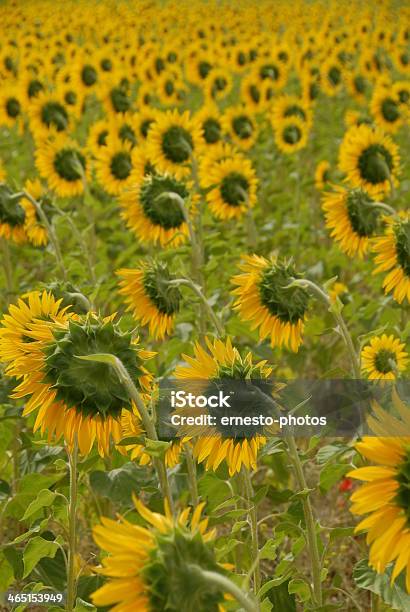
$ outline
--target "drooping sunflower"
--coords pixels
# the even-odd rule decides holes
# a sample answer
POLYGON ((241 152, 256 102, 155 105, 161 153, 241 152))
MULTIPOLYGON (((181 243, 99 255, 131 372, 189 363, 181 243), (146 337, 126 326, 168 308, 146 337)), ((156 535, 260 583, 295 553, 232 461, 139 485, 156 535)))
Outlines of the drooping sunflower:
POLYGON ((339 149, 339 168, 346 174, 347 178, 354 187, 360 187, 366 190, 370 196, 376 197, 390 192, 392 184, 397 184, 397 176, 399 169, 399 160, 398 147, 389 136, 384 134, 379 127, 372 129, 369 125, 362 124, 347 131, 339 149))
POLYGON ((329 96, 335 96, 343 87, 344 81, 343 70, 343 66, 338 58, 332 56, 323 62, 321 69, 321 90, 329 96))
POLYGON ((405 344, 392 335, 388 336, 385 334, 372 338, 369 344, 364 347, 361 353, 362 371, 369 379, 382 380, 393 380, 397 378, 397 374, 405 370, 409 361, 408 354, 405 349, 405 344))
POLYGON ((86 157, 84 153, 76 142, 70 139, 64 134, 57 134, 54 138, 46 140, 38 148, 36 152, 36 165, 41 176, 46 179, 49 187, 61 197, 71 197, 82 194, 84 190, 84 177, 89 178, 90 172, 86 157))
POLYGON ((406 298, 410 304, 410 213, 403 213, 397 218, 391 218, 387 219, 385 235, 375 238, 373 250, 376 253, 375 262, 377 266, 373 273, 388 272, 383 281, 383 287, 386 294, 393 292, 393 297, 400 305, 406 298))
POLYGON ((122 142, 117 136, 111 135, 107 139, 106 146, 100 148, 96 153, 95 170, 97 180, 107 193, 111 195, 118 195, 128 188, 132 185, 132 145, 128 142, 122 142))
MULTIPOLYGON (((99 353, 110 353, 116 355, 124 364, 143 396, 149 392, 152 378, 143 364, 152 355, 141 349, 131 333, 121 331, 113 316, 103 318, 91 313, 82 317, 70 318, 63 322, 35 319, 35 325, 24 330, 24 337, 31 339, 24 354, 10 360, 7 355, 11 341, 8 337, 1 347, 3 359, 9 362, 7 374, 21 379, 13 394, 14 399, 31 396, 25 405, 23 415, 37 411, 34 427, 34 431, 47 432, 48 440, 64 438, 68 447, 72 449, 77 437, 79 450, 83 454, 89 453, 95 441, 101 456, 109 453, 111 437, 116 444, 121 440, 121 417, 123 410, 133 410, 133 405, 116 374, 108 364, 81 360, 78 356, 87 356, 99 353)), ((20 314, 9 309, 10 314, 14 319, 20 314)), ((25 317, 31 315, 30 310, 25 317)))
POLYGON ((239 268, 243 272, 233 277, 231 282, 237 287, 232 291, 236 298, 234 309, 238 311, 242 320, 251 322, 252 329, 259 328, 259 334, 262 340, 270 336, 271 347, 284 345, 296 353, 302 341, 302 336, 309 300, 309 294, 300 287, 288 287, 292 280, 298 276, 292 264, 285 262, 281 262, 274 258, 269 259, 256 255, 245 257, 239 268))
POLYGON ((17 244, 21 244, 27 242, 28 238, 26 230, 29 217, 33 211, 33 205, 26 199, 17 194, 11 189, 7 183, 0 183, 0 237, 13 241, 17 244))
POLYGON ((155 166, 161 172, 170 172, 178 179, 190 174, 190 164, 192 156, 203 147, 203 141, 202 130, 199 122, 195 117, 191 117, 188 110, 181 114, 175 109, 162 113, 158 113, 155 124, 151 126, 147 140, 148 154, 155 166))
POLYGON ((6 88, 3 84, 0 94, 0 124, 10 128, 16 125, 20 126, 23 112, 23 101, 21 92, 16 84, 15 86, 8 85, 6 88))
POLYGON ((390 88, 381 86, 375 88, 370 103, 370 111, 377 125, 381 127, 385 132, 394 133, 399 129, 403 122, 403 119, 399 100, 395 99, 394 95, 390 88))
MULTIPOLYGON (((229 338, 224 342, 218 339, 210 340, 206 338, 207 351, 197 342, 194 347, 194 357, 182 355, 187 365, 176 366, 175 375, 176 379, 183 381, 188 380, 203 381, 206 387, 206 381, 225 380, 231 380, 268 379, 273 369, 266 365, 266 360, 254 363, 252 354, 248 353, 243 358, 237 349, 233 346, 229 338)), ((259 449, 267 442, 262 429, 255 430, 249 438, 235 435, 233 431, 222 427, 218 429, 219 418, 216 426, 204 427, 203 432, 193 442, 193 452, 199 463, 206 460, 205 469, 216 471, 222 461, 226 461, 231 476, 239 472, 243 466, 248 469, 256 469, 257 456, 259 449)))
POLYGON ((334 184, 333 191, 324 192, 322 198, 322 206, 326 220, 326 225, 331 231, 331 236, 339 245, 342 251, 350 257, 356 257, 363 258, 369 247, 369 241, 380 227, 380 209, 372 206, 373 201, 367 193, 360 189, 348 189, 334 184))
POLYGON ((238 218, 245 214, 251 208, 255 206, 257 199, 257 187, 258 183, 255 172, 250 161, 240 156, 235 157, 223 160, 210 166, 207 175, 202 177, 201 181, 204 186, 210 188, 206 196, 207 201, 211 211, 219 219, 229 219, 238 218))
POLYGON ((172 175, 155 173, 147 176, 136 186, 126 191, 120 196, 120 204, 122 208, 122 214, 128 226, 137 236, 141 242, 159 244, 163 246, 177 246, 186 241, 189 234, 184 215, 178 202, 171 194, 177 194, 187 205, 190 198, 192 185, 176 178, 172 175))
POLYGON ((42 139, 46 138, 50 135, 50 131, 63 132, 68 131, 70 124, 70 116, 64 101, 60 94, 41 91, 31 103, 28 109, 29 121, 30 129, 35 139, 42 139))
POLYGON ((366 541, 370 545, 369 564, 380 574, 384 572, 388 564, 392 563, 391 583, 401 574, 405 575, 406 590, 410 593, 410 518, 409 514, 410 502, 409 492, 410 484, 409 476, 410 462, 409 446, 410 442, 408 435, 410 420, 410 410, 393 391, 393 403, 400 418, 393 416, 390 411, 386 412, 378 406, 374 407, 376 417, 369 417, 369 425, 377 436, 366 436, 356 444, 356 450, 365 458, 371 461, 373 465, 358 468, 348 473, 347 477, 357 479, 365 483, 351 495, 351 499, 353 503, 350 509, 353 514, 358 515, 368 514, 357 525, 355 529, 356 533, 367 532, 366 541))
POLYGON ((220 112, 216 105, 211 103, 203 106, 201 110, 197 113, 196 117, 200 123, 202 129, 205 145, 212 146, 222 141, 223 130, 221 116, 220 112))
POLYGON ((109 554, 102 558, 102 567, 94 570, 108 578, 108 582, 92 594, 91 599, 96 606, 112 606, 116 612, 148 612, 152 610, 160 611, 179 612, 189 600, 196 609, 210 612, 224 612, 224 593, 217 589, 208 587, 198 581, 198 575, 192 572, 192 564, 207 570, 223 573, 224 569, 217 564, 210 543, 216 536, 215 530, 208 531, 208 519, 201 516, 205 503, 199 504, 189 520, 191 508, 187 507, 177 517, 173 518, 170 511, 166 506, 165 515, 152 512, 134 496, 134 503, 140 517, 148 524, 148 528, 122 519, 118 521, 102 517, 102 524, 95 527, 93 533, 97 545, 109 554))
POLYGON ((181 295, 178 287, 168 284, 177 277, 171 274, 166 263, 159 261, 148 262, 142 262, 135 269, 121 269, 116 272, 121 279, 119 293, 123 295, 128 306, 128 310, 132 312, 134 318, 142 325, 149 325, 149 332, 154 338, 162 339, 171 333, 175 322, 175 317, 179 310, 181 295))
POLYGON ((222 125, 225 132, 232 140, 235 145, 244 150, 247 150, 252 147, 256 140, 258 133, 256 122, 251 113, 241 106, 228 108, 222 116, 222 125))
POLYGON ((282 153, 291 154, 306 147, 308 138, 308 131, 306 123, 299 117, 295 116, 284 119, 278 124, 275 127, 274 133, 276 146, 282 153))

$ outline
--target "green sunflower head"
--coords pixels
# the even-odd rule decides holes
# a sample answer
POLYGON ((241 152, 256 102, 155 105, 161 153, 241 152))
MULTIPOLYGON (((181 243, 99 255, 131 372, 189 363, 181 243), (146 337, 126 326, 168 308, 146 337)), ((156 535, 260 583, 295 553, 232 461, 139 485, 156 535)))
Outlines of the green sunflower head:
POLYGON ((21 196, 13 192, 13 190, 5 183, 0 183, 0 223, 5 223, 12 227, 16 227, 24 225, 26 218, 25 209, 20 205, 21 196))
POLYGON ((366 192, 360 189, 352 189, 347 193, 346 202, 347 210, 351 226, 355 233, 361 237, 369 237, 374 235, 379 226, 380 210, 372 206, 373 201, 366 192))
POLYGON ((176 180, 174 177, 167 175, 152 175, 146 177, 142 184, 140 191, 140 200, 144 213, 154 225, 159 225, 166 230, 178 228, 184 223, 184 218, 183 213, 176 199, 171 195, 176 194, 185 202, 189 195, 188 189, 184 182, 176 180))
POLYGON ((161 314, 172 315, 179 311, 180 303, 182 297, 180 291, 177 286, 170 286, 169 282, 176 279, 176 276, 172 275, 166 263, 159 261, 153 261, 145 270, 143 280, 143 285, 146 294, 161 314))
POLYGON ((393 159, 389 150, 382 144, 378 144, 376 143, 364 148, 360 154, 358 160, 358 168, 363 179, 372 184, 375 185, 382 183, 390 178, 393 167, 393 159))
POLYGON ((58 151, 55 156, 53 161, 54 169, 61 179, 70 182, 74 182, 81 179, 84 173, 86 166, 86 158, 81 152, 74 148, 66 147, 58 151))
POLYGON ((395 227, 396 256, 399 264, 407 276, 410 277, 410 221, 409 219, 405 221, 398 222, 395 227))
POLYGON ((51 292, 56 299, 62 299, 61 308, 68 307, 72 313, 73 312, 79 315, 83 315, 90 311, 91 307, 89 300, 81 292, 81 291, 69 282, 61 281, 56 281, 46 286, 45 289, 51 292))
POLYGON ((216 562, 213 550, 204 541, 199 532, 193 534, 183 527, 176 526, 169 533, 156 535, 156 545, 151 551, 149 560, 141 572, 141 577, 148 590, 148 597, 150 601, 150 610, 166 610, 170 612, 179 612, 183 609, 187 612, 194 612, 205 610, 209 612, 218 612, 219 606, 224 600, 223 591, 205 582, 199 569, 221 573, 221 568, 216 562))
POLYGON ((67 111, 63 104, 55 101, 50 101, 45 103, 41 110, 41 117, 42 123, 48 127, 53 127, 59 132, 63 131, 67 128, 69 120, 67 111))
POLYGON ((177 125, 169 126, 162 135, 161 145, 164 156, 170 161, 176 164, 182 164, 188 162, 193 150, 194 145, 192 137, 188 130, 181 126, 177 125))
POLYGON ((67 327, 55 329, 53 342, 49 343, 45 349, 44 373, 45 379, 57 393, 56 399, 62 401, 68 408, 73 408, 85 417, 99 417, 103 419, 108 417, 119 418, 123 408, 131 409, 131 403, 127 393, 113 368, 106 363, 84 360, 77 358, 101 353, 115 355, 122 362, 135 384, 141 388, 140 379, 145 373, 143 362, 131 333, 121 331, 118 324, 95 315, 89 315, 84 318, 69 322, 67 327))
POLYGON ((258 286, 261 303, 265 306, 272 316, 275 316, 284 323, 295 324, 304 319, 308 307, 309 299, 309 294, 304 288, 296 286, 287 286, 296 278, 302 277, 296 271, 291 262, 273 262, 262 271, 258 286))

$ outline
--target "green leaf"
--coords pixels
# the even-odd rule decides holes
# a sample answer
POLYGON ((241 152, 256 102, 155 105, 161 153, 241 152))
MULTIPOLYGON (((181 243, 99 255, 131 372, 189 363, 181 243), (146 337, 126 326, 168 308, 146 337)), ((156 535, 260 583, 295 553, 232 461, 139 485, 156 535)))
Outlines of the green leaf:
POLYGON ((23 562, 21 557, 21 553, 14 547, 11 546, 4 548, 3 553, 4 557, 12 568, 14 575, 15 579, 20 581, 23 576, 24 570, 23 562))
POLYGON ((354 527, 336 527, 338 528, 333 528, 329 530, 329 536, 331 540, 338 538, 343 538, 351 536, 355 535, 354 534, 354 527))
POLYGON ((128 504, 132 503, 132 493, 137 493, 144 486, 152 480, 151 475, 147 468, 139 466, 132 462, 128 462, 121 467, 108 472, 100 470, 92 472, 89 476, 90 484, 94 492, 103 497, 109 498, 113 501, 128 504))
POLYGON ((260 605, 260 612, 271 612, 272 610, 273 605, 271 601, 267 598, 265 598, 260 605))
POLYGON ((24 572, 22 577, 24 578, 28 576, 40 560, 45 557, 53 558, 58 550, 58 542, 46 540, 40 536, 36 536, 30 540, 26 546, 23 554, 24 572))
POLYGON ((351 466, 344 464, 329 464, 324 467, 320 473, 319 485, 321 492, 326 492, 348 472, 351 468, 351 466))
POLYGON ((232 497, 232 493, 230 488, 227 483, 211 472, 207 472, 203 477, 201 477, 198 483, 198 489, 200 496, 207 500, 207 508, 211 513, 220 504, 228 498, 232 497))
POLYGON ((145 452, 152 457, 163 458, 171 445, 171 442, 162 441, 158 440, 153 440, 145 437, 145 452))
POLYGON ((386 569, 383 574, 379 574, 369 567, 367 560, 363 559, 356 564, 353 571, 353 576, 356 583, 360 588, 368 590, 380 596, 386 604, 390 605, 393 609, 400 610, 410 610, 410 596, 406 592, 403 574, 399 575, 394 584, 390 586, 390 579, 392 567, 386 569))
POLYGON ((341 443, 334 443, 336 444, 331 444, 321 447, 318 451, 316 456, 316 460, 318 464, 323 464, 327 463, 331 459, 337 457, 335 456, 340 456, 350 449, 345 445, 341 443))
POLYGON ((311 593, 309 587, 304 580, 300 579, 291 579, 288 585, 288 590, 289 594, 294 594, 298 596, 302 602, 308 601, 311 597, 311 593))
POLYGON ((35 513, 42 508, 51 506, 56 496, 56 493, 47 489, 42 489, 38 494, 35 500, 32 501, 27 508, 22 518, 23 521, 26 520, 35 513))

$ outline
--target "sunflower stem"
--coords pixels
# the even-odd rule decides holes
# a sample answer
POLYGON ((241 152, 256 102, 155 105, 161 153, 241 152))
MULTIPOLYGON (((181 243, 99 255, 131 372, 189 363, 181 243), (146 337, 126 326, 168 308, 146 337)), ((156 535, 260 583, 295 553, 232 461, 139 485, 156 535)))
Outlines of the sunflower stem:
POLYGON ((196 465, 194 460, 192 451, 191 447, 189 443, 184 444, 186 463, 187 467, 188 481, 190 490, 191 500, 195 509, 199 503, 199 499, 197 483, 196 472, 196 465))
MULTIPOLYGON (((306 538, 310 557, 313 585, 313 591, 315 598, 315 605, 319 607, 323 602, 321 580, 321 563, 316 532, 315 521, 309 493, 302 495, 302 503, 306 527, 306 538)), ((288 454, 293 466, 298 486, 301 492, 306 492, 308 489, 301 462, 299 456, 294 437, 291 435, 286 435, 285 438, 288 449, 288 454)))
POLYGON ((392 216, 396 216, 396 212, 394 208, 383 202, 375 201, 373 202, 368 204, 369 207, 379 208, 377 209, 383 210, 387 213, 392 216))
POLYGON ((64 281, 67 281, 67 273, 62 256, 60 247, 56 232, 55 232, 54 228, 48 219, 42 208, 41 204, 26 191, 23 191, 23 196, 28 199, 35 208, 37 213, 47 230, 53 247, 57 263, 60 269, 63 276, 64 281))
POLYGON ((249 207, 247 211, 246 218, 247 239, 249 251, 253 252, 257 245, 257 240, 258 236, 256 227, 252 208, 249 207))
POLYGON ((73 447, 68 452, 69 464, 70 486, 70 494, 68 514, 69 527, 68 558, 67 587, 67 612, 73 612, 75 605, 77 585, 75 569, 76 541, 77 536, 76 531, 77 519, 76 515, 77 505, 77 470, 78 448, 77 434, 75 433, 73 447))
MULTIPOLYGON (((131 398, 137 406, 143 425, 149 439, 158 441, 157 432, 143 401, 128 372, 122 362, 118 357, 111 355, 112 359, 111 363, 120 380, 127 390, 131 398)), ((173 513, 173 502, 169 484, 165 461, 157 457, 153 457, 153 463, 158 475, 160 485, 164 498, 167 502, 171 513, 173 513)))
POLYGON ((170 286, 179 286, 181 285, 189 287, 193 290, 200 299, 204 307, 205 311, 214 325, 216 330, 217 334, 222 337, 225 335, 224 329, 221 323, 212 308, 209 304, 205 296, 202 291, 201 287, 190 279, 182 279, 175 279, 166 283, 170 286))
POLYGON ((315 283, 307 279, 294 279, 289 286, 299 286, 307 290, 309 289, 327 305, 329 310, 332 314, 339 328, 342 335, 350 356, 353 374, 356 379, 360 379, 360 367, 356 350, 354 346, 353 341, 343 317, 337 305, 333 304, 328 294, 320 287, 315 283))
POLYGON ((11 261, 9 244, 5 238, 0 238, 1 245, 3 256, 3 266, 5 275, 7 295, 7 301, 14 295, 14 286, 12 268, 11 261))
POLYGON ((250 472, 246 467, 242 470, 249 515, 249 519, 251 528, 252 548, 252 559, 255 560, 255 565, 253 575, 254 579, 253 584, 255 595, 259 592, 261 585, 261 578, 259 558, 258 524, 257 513, 256 507, 252 499, 253 497, 253 489, 250 476, 250 472))
POLYGON ((203 580, 207 582, 211 585, 214 585, 221 588, 225 592, 230 593, 238 602, 246 612, 258 612, 258 607, 255 603, 251 601, 246 593, 232 581, 228 577, 213 571, 204 570, 200 566, 192 565, 189 567, 204 579, 203 580))

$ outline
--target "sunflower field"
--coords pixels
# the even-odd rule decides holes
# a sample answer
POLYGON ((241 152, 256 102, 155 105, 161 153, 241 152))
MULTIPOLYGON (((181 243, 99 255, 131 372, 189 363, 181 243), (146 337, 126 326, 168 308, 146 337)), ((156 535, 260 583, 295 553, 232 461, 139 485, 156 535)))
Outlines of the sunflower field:
MULTIPOLYGON (((0 610, 103 612, 258 612, 410 610, 410 392, 405 393, 410 367, 410 7, 408 0, 72 0, 2 0, 0 12, 0 610), (210 424, 200 430, 187 427, 174 436, 164 436, 160 426, 161 385, 168 380, 188 388, 198 382, 204 387, 222 379, 248 385, 255 378, 264 386, 281 379, 269 401, 277 408, 288 384, 298 379, 377 385, 393 405, 394 415, 372 400, 367 433, 298 436, 296 432, 256 426, 248 436, 210 424)), ((255 415, 257 402, 245 400, 245 415, 255 415)))

